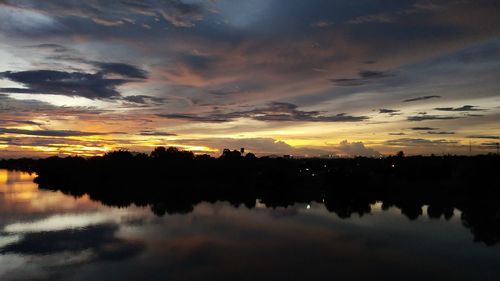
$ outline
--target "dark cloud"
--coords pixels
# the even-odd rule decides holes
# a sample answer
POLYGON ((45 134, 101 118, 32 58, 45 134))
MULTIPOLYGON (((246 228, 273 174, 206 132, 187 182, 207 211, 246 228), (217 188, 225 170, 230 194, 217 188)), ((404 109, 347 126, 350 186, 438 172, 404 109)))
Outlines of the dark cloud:
POLYGON ((410 121, 416 122, 432 120, 452 120, 461 118, 462 117, 452 116, 447 116, 429 115, 419 115, 417 116, 411 116, 407 117, 407 120, 410 121))
POLYGON ((430 99, 441 98, 441 96, 434 95, 430 95, 428 96, 424 96, 408 99, 407 99, 402 102, 412 102, 426 100, 430 99))
POLYGON ((467 138, 471 138, 484 139, 491 139, 500 140, 500 136, 486 135, 469 135, 471 136, 467 136, 467 138))
POLYGON ((485 148, 488 148, 493 149, 491 148, 496 148, 500 145, 499 144, 498 142, 484 142, 486 143, 481 143, 480 145, 485 148))
POLYGON ((132 95, 134 96, 129 96, 123 97, 123 101, 124 100, 128 102, 139 104, 152 104, 150 103, 157 104, 162 104, 167 100, 164 98, 162 98, 144 95, 132 95))
POLYGON ((382 71, 367 70, 363 70, 358 73, 359 78, 348 78, 330 79, 330 81, 339 86, 358 86, 367 84, 377 80, 386 78, 394 76, 394 74, 388 72, 382 71))
POLYGON ((392 114, 400 112, 400 110, 386 109, 379 109, 379 113, 382 114, 392 114))
POLYGON ((241 89, 236 87, 231 87, 233 88, 228 88, 218 89, 208 90, 208 93, 215 96, 224 96, 236 94, 241 93, 242 91, 241 89))
POLYGON ((219 123, 232 121, 239 118, 249 118, 261 121, 269 121, 282 122, 286 121, 307 122, 359 122, 369 119, 369 117, 363 116, 353 116, 342 113, 331 116, 324 116, 320 111, 302 111, 298 109, 298 106, 290 103, 274 102, 265 107, 246 111, 238 111, 226 113, 219 112, 215 112, 205 115, 175 114, 160 114, 157 116, 173 119, 182 119, 194 121, 219 123))
POLYGON ((439 131, 435 132, 437 131, 431 131, 427 132, 427 134, 434 135, 454 135, 455 133, 455 132, 439 131))
POLYGON ((14 124, 29 125, 39 126, 43 124, 38 122, 26 120, 22 120, 4 119, 0 119, 0 124, 5 126, 6 125, 14 124))
POLYGON ((116 87, 132 82, 143 81, 146 77, 146 72, 134 66, 120 63, 96 63, 100 70, 96 73, 72 72, 45 70, 36 70, 15 72, 9 71, 0 73, 1 78, 22 84, 27 88, 0 88, 0 92, 23 94, 21 93, 58 95, 73 96, 78 96, 93 99, 100 99, 111 98, 121 96, 116 87), (108 78, 107 75, 119 75, 121 78, 108 78))
POLYGON ((37 49, 46 50, 50 51, 54 53, 64 53, 69 51, 69 49, 64 46, 58 44, 48 43, 44 43, 40 44, 27 46, 28 48, 37 49))
POLYGON ((435 140, 431 140, 419 138, 401 138, 399 139, 389 140, 385 142, 386 145, 393 146, 424 146, 445 145, 449 145, 458 144, 458 142, 456 141, 452 141, 443 139, 435 140))
POLYGON ((148 130, 144 130, 140 132, 140 135, 145 136, 176 136, 176 134, 165 132, 154 131, 148 130))
POLYGON ((224 114, 211 114, 206 116, 202 116, 186 114, 158 114, 159 117, 162 117, 172 119, 181 119, 191 121, 199 122, 216 123, 220 123, 229 122, 238 117, 234 117, 224 114))
POLYGON ((451 107, 443 107, 435 108, 435 110, 442 111, 452 111, 456 112, 471 111, 484 111, 484 109, 477 108, 477 106, 467 105, 465 105, 461 107, 455 107, 457 108, 451 107))
POLYGON ((389 133, 389 135, 396 136, 402 136, 407 134, 401 132, 399 133, 389 133))
POLYGON ((359 76, 362 78, 367 79, 379 79, 393 76, 394 75, 387 72, 381 71, 364 70, 359 72, 359 76))
POLYGON ((4 128, 0 128, 0 134, 12 134, 25 135, 40 136, 61 137, 84 136, 106 135, 108 133, 86 132, 81 131, 61 130, 26 130, 22 129, 4 128))
POLYGON ((437 130, 437 128, 427 127, 414 127, 410 128, 411 130, 418 131, 428 131, 437 130))
POLYGON ((123 76, 123 77, 141 79, 146 79, 148 74, 146 71, 135 66, 123 63, 111 63, 99 62, 95 62, 94 65, 99 68, 101 73, 106 74, 115 74, 123 76))

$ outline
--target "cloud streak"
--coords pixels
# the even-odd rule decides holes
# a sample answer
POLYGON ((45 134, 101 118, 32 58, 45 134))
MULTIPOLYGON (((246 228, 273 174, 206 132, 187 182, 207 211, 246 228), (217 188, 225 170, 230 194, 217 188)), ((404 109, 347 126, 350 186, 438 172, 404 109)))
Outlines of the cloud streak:
POLYGON ((437 128, 427 127, 412 127, 411 130, 418 131, 428 131, 437 130, 437 128))
POLYGON ((156 18, 162 18, 174 26, 179 27, 190 27, 203 18, 204 9, 203 5, 196 3, 191 3, 181 0, 167 0, 161 1, 147 0, 143 1, 131 0, 124 1, 112 0, 101 0, 72 3, 62 0, 42 1, 44 2, 32 1, 13 1, 8 0, 0 2, 1 5, 35 11, 50 15, 56 17, 73 17, 91 20, 93 23, 104 26, 121 26, 135 22, 135 18, 145 17, 156 18))
POLYGON ((407 117, 408 122, 409 121, 416 122, 426 121, 441 120, 453 120, 461 118, 462 117, 452 116, 434 115, 418 115, 416 116, 411 116, 407 117))
POLYGON ((476 106, 469 105, 465 105, 461 107, 442 107, 436 108, 434 109, 440 111, 459 112, 478 111, 484 111, 484 109, 481 109, 476 106))
POLYGON ((466 137, 470 138, 485 139, 487 139, 500 140, 500 136, 488 135, 471 135, 466 137))
POLYGON ((109 133, 87 132, 82 131, 62 130, 26 130, 22 129, 4 128, 0 128, 0 134, 5 134, 26 135, 37 136, 60 137, 76 137, 89 136, 106 135, 109 133))
POLYGON ((394 74, 387 72, 383 71, 369 70, 363 70, 358 73, 359 78, 344 78, 330 79, 330 81, 339 86, 347 87, 354 86, 359 86, 371 83, 378 80, 394 76, 394 74))
POLYGON ((395 139, 386 141, 385 144, 391 146, 433 146, 450 145, 454 145, 459 143, 456 141, 452 141, 444 139, 434 140, 425 139, 419 138, 402 138, 398 139, 395 139))
POLYGON ((217 123, 229 122, 241 118, 248 118, 260 121, 277 122, 360 122, 370 119, 366 116, 353 116, 343 113, 327 116, 322 115, 320 111, 303 111, 298 109, 298 106, 290 103, 277 102, 273 102, 264 107, 246 111, 237 111, 225 113, 213 112, 206 115, 174 114, 159 114, 158 116, 171 119, 182 119, 191 121, 217 123))
POLYGON ((410 102, 414 102, 426 100, 432 99, 436 99, 441 98, 441 96, 435 95, 430 95, 428 96, 423 96, 404 100, 402 101, 406 103, 410 102))

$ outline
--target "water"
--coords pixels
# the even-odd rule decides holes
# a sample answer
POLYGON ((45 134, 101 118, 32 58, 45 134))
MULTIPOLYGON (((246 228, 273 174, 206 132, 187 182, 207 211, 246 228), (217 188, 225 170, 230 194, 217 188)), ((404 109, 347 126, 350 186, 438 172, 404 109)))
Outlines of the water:
POLYGON ((155 216, 149 208, 139 207, 115 208, 105 206, 86 197, 76 198, 57 192, 41 190, 32 182, 34 175, 0 170, 0 280, 201 280, 205 279, 232 280, 500 280, 500 246, 474 242, 473 234, 462 224, 459 211, 455 210, 452 219, 430 219, 425 215, 411 221, 395 207, 383 212, 380 204, 373 204, 371 214, 342 219, 326 210, 323 204, 297 204, 292 207, 271 209, 259 204, 253 209, 242 207, 235 208, 227 203, 200 203, 189 214, 155 216))

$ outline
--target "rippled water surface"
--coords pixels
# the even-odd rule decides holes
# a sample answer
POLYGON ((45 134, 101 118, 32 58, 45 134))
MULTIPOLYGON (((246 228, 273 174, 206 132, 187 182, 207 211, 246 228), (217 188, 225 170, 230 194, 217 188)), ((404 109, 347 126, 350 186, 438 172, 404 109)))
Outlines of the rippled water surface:
POLYGON ((500 246, 476 242, 469 230, 462 224, 460 211, 455 211, 451 219, 428 219, 424 205, 422 217, 412 221, 395 208, 383 211, 380 204, 371 205, 371 214, 343 219, 326 209, 323 204, 297 204, 292 207, 272 209, 258 203, 256 208, 234 207, 227 203, 199 203, 191 213, 156 216, 149 208, 133 206, 125 208, 107 207, 86 197, 76 198, 57 192, 40 190, 33 181, 34 175, 0 170, 0 280, 263 280, 500 280, 500 246))

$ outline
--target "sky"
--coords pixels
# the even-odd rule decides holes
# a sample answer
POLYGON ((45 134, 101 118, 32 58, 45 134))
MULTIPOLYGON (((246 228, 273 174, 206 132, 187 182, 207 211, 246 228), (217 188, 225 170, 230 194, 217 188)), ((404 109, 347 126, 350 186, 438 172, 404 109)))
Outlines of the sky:
POLYGON ((97 155, 119 149, 148 152, 158 146, 175 146, 198 153, 219 154, 223 148, 238 149, 242 147, 258 155, 337 156, 378 156, 394 154, 401 150, 408 154, 475 154, 495 152, 500 135, 500 2, 496 0, 148 0, 85 0, 0 0, 0 158, 58 155, 97 155))

